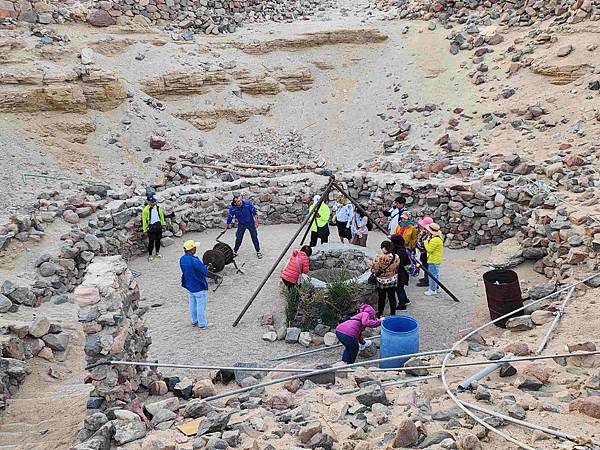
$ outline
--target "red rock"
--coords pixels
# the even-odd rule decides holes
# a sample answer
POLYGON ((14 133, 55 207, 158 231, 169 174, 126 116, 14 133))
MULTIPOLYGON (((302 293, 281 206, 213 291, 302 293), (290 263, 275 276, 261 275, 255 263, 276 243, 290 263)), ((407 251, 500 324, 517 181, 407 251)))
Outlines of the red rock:
POLYGON ((550 378, 550 374, 545 367, 539 364, 530 364, 523 369, 523 373, 527 375, 531 375, 543 383, 547 383, 550 378))
POLYGON ((568 149, 572 147, 572 145, 567 143, 562 143, 564 144, 560 144, 559 149, 560 150, 564 150, 568 149))
POLYGON ((504 37, 501 35, 497 33, 491 36, 486 39, 486 43, 489 45, 497 45, 503 42, 504 41, 504 37))
POLYGON ((153 149, 162 149, 167 144, 164 136, 154 135, 153 134, 150 138, 150 147, 153 149))
POLYGON ((452 119, 449 119, 448 124, 453 127, 455 127, 459 125, 459 123, 458 119, 454 118, 450 118, 452 119))
POLYGON ((433 5, 433 7, 432 8, 434 12, 441 12, 444 8, 444 7, 441 3, 437 2, 433 5))
POLYGON ((280 390, 273 395, 268 401, 272 409, 278 410, 282 411, 290 408, 294 406, 294 397, 289 391, 285 390, 280 390))
POLYGON ((594 418, 600 419, 600 397, 586 397, 584 398, 580 398, 573 401, 569 404, 569 411, 576 411, 594 418))
POLYGON ((514 342, 505 346, 503 350, 507 353, 511 353, 517 356, 526 356, 530 354, 530 350, 526 343, 520 342, 514 342))
POLYGON ((302 386, 302 382, 297 379, 284 383, 283 387, 287 390, 292 393, 296 393, 302 386))
POLYGON ((94 26, 99 27, 107 27, 115 24, 116 22, 114 18, 107 12, 103 10, 94 10, 89 13, 87 17, 87 22, 94 26))
POLYGON ((100 301, 100 296, 99 289, 95 287, 90 287, 78 286, 74 292, 75 298, 75 302, 81 307, 93 305, 100 301))
POLYGON ((457 114, 461 114, 464 110, 463 108, 457 107, 453 110, 453 113, 457 114))
POLYGON ((439 146, 444 145, 448 142, 449 138, 449 136, 447 133, 441 136, 440 136, 436 142, 436 144, 441 145, 439 146))
POLYGON ((265 314, 259 317, 259 321, 261 326, 266 326, 273 325, 274 323, 274 319, 272 314, 265 314))
POLYGON ((430 167, 430 171, 433 173, 438 173, 442 171, 448 164, 448 162, 444 160, 439 160, 441 161, 436 161, 432 163, 430 167))
POLYGON ((565 164, 569 167, 583 166, 584 162, 585 162, 583 158, 577 155, 569 155, 565 160, 565 164))

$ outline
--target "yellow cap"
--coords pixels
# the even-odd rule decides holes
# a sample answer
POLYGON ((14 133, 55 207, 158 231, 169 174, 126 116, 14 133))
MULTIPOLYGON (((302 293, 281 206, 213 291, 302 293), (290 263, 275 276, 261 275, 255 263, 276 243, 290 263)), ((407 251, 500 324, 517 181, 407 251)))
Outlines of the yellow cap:
POLYGON ((196 247, 197 245, 197 243, 193 240, 189 240, 185 242, 184 243, 183 248, 184 246, 184 250, 188 251, 196 247))

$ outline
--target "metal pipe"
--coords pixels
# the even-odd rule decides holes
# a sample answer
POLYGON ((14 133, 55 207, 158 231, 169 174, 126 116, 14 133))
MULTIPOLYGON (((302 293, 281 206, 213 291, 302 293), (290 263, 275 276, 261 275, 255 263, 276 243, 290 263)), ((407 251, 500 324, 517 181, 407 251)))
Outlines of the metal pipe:
POLYGON ((240 388, 225 392, 203 399, 206 401, 211 401, 235 395, 255 389, 294 380, 300 378, 336 372, 340 370, 363 366, 373 363, 378 362, 394 361, 408 357, 431 355, 436 354, 445 353, 449 350, 445 349, 443 350, 439 350, 394 356, 373 360, 364 361, 350 364, 343 367, 334 367, 316 370, 306 373, 275 379, 244 388, 240 388))
POLYGON ((464 380, 459 385, 463 390, 469 389, 472 383, 479 380, 484 377, 496 370, 507 362, 501 362, 510 358, 513 354, 508 354, 502 358, 495 363, 485 368, 479 372, 469 377, 464 380))
POLYGON ((534 355, 538 355, 542 353, 548 342, 552 333, 557 326, 563 315, 567 303, 570 299, 576 287, 573 287, 569 292, 559 308, 557 314, 554 319, 551 325, 544 336, 543 340, 534 355))
MULTIPOLYGON (((439 378, 439 375, 428 375, 430 376, 415 377, 383 383, 381 385, 382 388, 389 387, 402 384, 407 384, 413 382, 418 382, 436 378, 439 378)), ((348 388, 350 389, 338 390, 334 392, 338 394, 343 395, 357 392, 362 388, 348 388)))
MULTIPOLYGON (((342 194, 352 202, 361 212, 365 214, 370 221, 381 231, 388 237, 388 230, 383 227, 369 215, 369 213, 357 202, 336 182, 334 182, 334 187, 342 194)), ((430 277, 456 302, 460 302, 458 298, 443 284, 424 267, 420 266, 421 269, 430 277)))
MULTIPOLYGON (((280 361, 297 357, 320 352, 327 350, 341 347, 344 344, 335 344, 335 345, 323 347, 319 348, 298 353, 286 355, 280 357, 272 358, 268 359, 268 361, 280 361)), ((369 339, 375 339, 380 338, 380 334, 375 336, 367 337, 369 339)))
MULTIPOLYGON (((532 447, 517 440, 490 425, 486 422, 482 420, 475 414, 468 410, 452 392, 448 384, 446 377, 446 367, 451 353, 447 353, 442 361, 441 374, 442 382, 447 393, 452 400, 468 415, 481 425, 494 433, 526 450, 534 450, 532 447)), ((584 283, 599 275, 600 273, 596 273, 578 282, 561 289, 556 292, 537 300, 486 323, 468 333, 462 338, 453 344, 452 351, 454 352, 459 345, 475 334, 488 326, 511 316, 515 313, 521 311, 530 306, 541 302, 551 297, 555 297, 560 293, 580 284, 584 283)))
POLYGON ((560 431, 547 428, 538 425, 533 423, 513 418, 491 410, 488 410, 477 405, 465 402, 461 400, 460 403, 470 408, 486 414, 500 418, 504 420, 518 424, 528 428, 541 431, 548 434, 575 442, 578 440, 576 436, 566 434, 560 431))
POLYGON ((328 194, 332 187, 335 179, 331 177, 327 185, 323 195, 316 206, 314 210, 309 213, 305 218, 295 233, 263 279, 234 322, 233 327, 237 326, 241 319, 245 314, 266 283, 288 251, 306 224, 307 224, 311 217, 318 208, 323 200, 324 195, 328 194))

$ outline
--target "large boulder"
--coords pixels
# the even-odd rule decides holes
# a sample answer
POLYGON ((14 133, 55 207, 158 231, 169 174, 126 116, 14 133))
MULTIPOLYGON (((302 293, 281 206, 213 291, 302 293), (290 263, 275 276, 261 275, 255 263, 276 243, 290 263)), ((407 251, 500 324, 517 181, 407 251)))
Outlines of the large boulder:
POLYGON ((87 17, 87 22, 93 26, 98 27, 106 27, 117 24, 116 23, 115 19, 107 12, 103 10, 94 10, 89 13, 87 17))

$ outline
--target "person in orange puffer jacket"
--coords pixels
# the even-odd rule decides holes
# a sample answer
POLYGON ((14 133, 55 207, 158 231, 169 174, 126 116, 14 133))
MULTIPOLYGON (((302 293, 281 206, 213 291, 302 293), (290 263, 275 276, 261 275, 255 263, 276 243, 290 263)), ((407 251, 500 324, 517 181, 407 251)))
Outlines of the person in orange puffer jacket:
POLYGON ((295 249, 292 253, 289 261, 281 275, 281 279, 288 289, 290 291, 298 286, 301 282, 301 275, 309 272, 309 258, 312 254, 312 247, 305 245, 299 250, 295 249))
POLYGON ((394 232, 395 235, 401 236, 404 240, 406 249, 414 253, 416 246, 418 238, 418 230, 415 223, 412 219, 412 214, 408 211, 404 211, 401 216, 399 223, 394 232))

